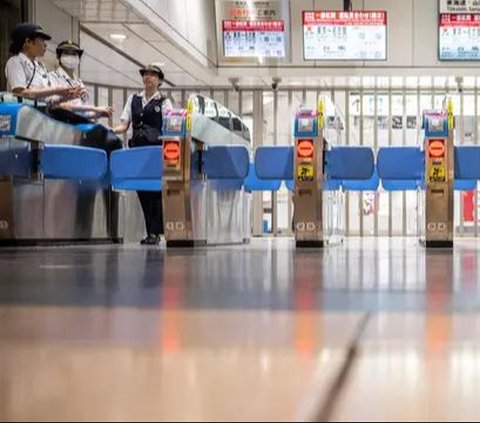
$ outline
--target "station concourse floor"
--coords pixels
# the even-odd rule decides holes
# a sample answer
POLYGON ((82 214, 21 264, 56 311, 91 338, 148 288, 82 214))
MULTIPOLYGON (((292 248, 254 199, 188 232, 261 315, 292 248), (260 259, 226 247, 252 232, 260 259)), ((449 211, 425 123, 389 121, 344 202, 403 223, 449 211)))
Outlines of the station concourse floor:
POLYGON ((457 239, 454 250, 425 251, 414 238, 385 239, 347 239, 343 245, 323 250, 295 250, 293 239, 253 239, 250 245, 180 250, 143 247, 135 245, 0 249, 0 421, 121 421, 126 420, 223 421, 415 421, 422 420, 451 421, 478 420, 480 413, 480 240, 457 239))

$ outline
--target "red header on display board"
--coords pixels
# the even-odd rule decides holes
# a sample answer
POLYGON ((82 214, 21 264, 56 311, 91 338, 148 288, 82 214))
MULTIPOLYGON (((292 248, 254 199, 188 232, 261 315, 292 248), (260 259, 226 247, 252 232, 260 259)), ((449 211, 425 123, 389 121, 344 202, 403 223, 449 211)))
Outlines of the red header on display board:
POLYGON ((480 27, 480 14, 440 14, 440 25, 442 28, 449 27, 480 27))
POLYGON ((228 21, 223 21, 223 31, 234 31, 269 32, 267 31, 276 32, 283 32, 285 29, 285 24, 283 20, 254 21, 230 21, 226 20, 228 21))
POLYGON ((376 25, 381 26, 387 25, 387 12, 383 11, 357 11, 353 12, 333 11, 303 11, 303 25, 333 25, 342 26, 340 25, 348 26, 352 25, 359 26, 359 25, 372 26, 376 25))

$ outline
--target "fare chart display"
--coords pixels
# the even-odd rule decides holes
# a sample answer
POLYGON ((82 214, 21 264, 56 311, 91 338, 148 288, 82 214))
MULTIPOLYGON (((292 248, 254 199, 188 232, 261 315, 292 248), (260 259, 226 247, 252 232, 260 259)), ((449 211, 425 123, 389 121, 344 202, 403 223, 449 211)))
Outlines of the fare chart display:
POLYGON ((258 57, 263 58, 285 58, 286 54, 286 47, 285 24, 284 20, 269 20, 241 21, 227 20, 223 22, 223 31, 224 53, 225 57, 238 58, 258 57))
POLYGON ((439 20, 439 56, 440 60, 467 61, 480 61, 480 14, 441 14, 439 20))
POLYGON ((387 13, 383 11, 359 11, 353 12, 331 11, 304 11, 303 16, 304 60, 335 60, 366 61, 370 60, 379 61, 387 60, 387 13))

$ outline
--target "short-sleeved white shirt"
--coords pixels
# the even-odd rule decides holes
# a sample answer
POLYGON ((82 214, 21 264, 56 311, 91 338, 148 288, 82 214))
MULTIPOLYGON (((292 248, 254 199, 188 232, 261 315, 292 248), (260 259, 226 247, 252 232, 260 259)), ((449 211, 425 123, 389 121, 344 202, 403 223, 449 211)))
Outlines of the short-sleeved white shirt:
POLYGON ((7 90, 12 91, 19 88, 26 89, 30 88, 35 89, 47 88, 51 86, 48 72, 43 64, 36 60, 33 61, 27 57, 24 53, 19 53, 19 54, 10 58, 7 62, 5 69, 5 73, 7 80, 7 90))
MULTIPOLYGON (((57 68, 49 73, 49 77, 52 87, 57 88, 79 88, 77 87, 85 88, 83 81, 76 75, 72 78, 60 65, 57 68)), ((86 93, 80 98, 69 101, 75 106, 80 106, 89 104, 90 99, 88 93, 86 93)))
MULTIPOLYGON (((146 97, 145 91, 141 92, 143 93, 138 94, 134 94, 129 97, 126 104, 121 116, 121 120, 126 122, 131 123, 132 119, 132 104, 134 96, 142 96, 142 104, 144 109, 151 101, 160 99, 162 97, 161 93, 157 91, 153 96, 148 99, 146 97)), ((165 97, 162 106, 162 115, 164 115, 173 109, 173 106, 171 100, 165 97)))

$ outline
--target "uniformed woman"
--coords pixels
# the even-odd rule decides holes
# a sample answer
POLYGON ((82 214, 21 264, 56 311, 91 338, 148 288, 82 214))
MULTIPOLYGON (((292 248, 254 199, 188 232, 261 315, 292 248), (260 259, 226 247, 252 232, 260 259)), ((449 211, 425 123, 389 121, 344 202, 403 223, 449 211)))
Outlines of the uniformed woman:
MULTIPOLYGON (((150 65, 140 70, 145 90, 139 94, 134 94, 129 97, 121 117, 121 123, 114 130, 116 134, 125 133, 132 124, 133 134, 129 142, 129 148, 147 146, 162 145, 161 134, 163 122, 162 116, 173 108, 170 100, 162 96, 159 89, 164 79, 164 74, 158 65, 150 65)), ((159 245, 160 237, 163 233, 163 219, 162 192, 149 192, 139 191, 138 196, 141 203, 146 225, 147 237, 140 242, 145 245, 159 245)))
POLYGON ((56 52, 58 61, 58 65, 54 70, 49 73, 49 76, 52 87, 73 88, 78 88, 82 90, 82 97, 60 104, 61 108, 77 113, 89 118, 110 117, 114 110, 108 106, 94 106, 90 101, 89 95, 83 82, 76 73, 79 66, 84 51, 73 41, 70 40, 61 42, 57 47, 56 52))
POLYGON ((8 90, 23 97, 34 99, 46 99, 52 96, 56 96, 60 99, 71 99, 79 97, 83 91, 79 88, 67 87, 52 87, 49 78, 46 68, 37 59, 43 57, 47 49, 46 42, 52 38, 38 25, 27 23, 21 23, 14 28, 11 34, 11 40, 10 51, 14 56, 8 60, 5 70, 8 90))

